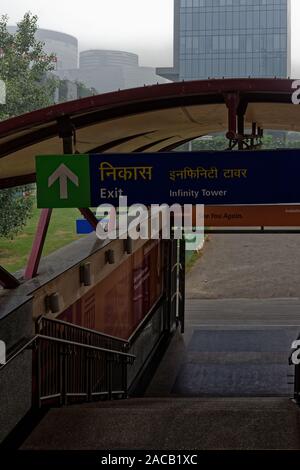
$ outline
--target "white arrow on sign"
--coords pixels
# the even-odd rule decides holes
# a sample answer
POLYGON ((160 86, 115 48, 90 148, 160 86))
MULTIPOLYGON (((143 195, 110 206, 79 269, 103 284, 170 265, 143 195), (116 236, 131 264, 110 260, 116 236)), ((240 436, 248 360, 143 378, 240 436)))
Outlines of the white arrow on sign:
POLYGON ((48 179, 48 188, 50 188, 59 178, 60 190, 60 199, 68 199, 68 178, 74 185, 79 186, 79 181, 78 176, 69 169, 66 165, 62 164, 55 171, 48 179))

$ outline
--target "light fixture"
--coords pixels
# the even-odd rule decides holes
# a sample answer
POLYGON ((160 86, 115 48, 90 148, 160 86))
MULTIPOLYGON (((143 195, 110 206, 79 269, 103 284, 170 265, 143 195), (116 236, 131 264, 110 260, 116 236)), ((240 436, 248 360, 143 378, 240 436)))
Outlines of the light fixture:
POLYGON ((45 297, 45 303, 46 311, 49 312, 49 311, 52 313, 58 313, 60 310, 60 297, 58 293, 54 293, 45 297))
POLYGON ((115 255, 114 250, 107 250, 105 253, 105 263, 108 264, 114 264, 115 262, 115 255))
POLYGON ((133 250, 133 242, 132 238, 128 237, 128 238, 124 240, 124 249, 125 253, 129 254, 128 255, 132 254, 133 250))
POLYGON ((92 284, 91 275, 91 263, 85 263, 81 265, 79 270, 80 274, 80 283, 84 285, 85 286, 89 286, 92 284))

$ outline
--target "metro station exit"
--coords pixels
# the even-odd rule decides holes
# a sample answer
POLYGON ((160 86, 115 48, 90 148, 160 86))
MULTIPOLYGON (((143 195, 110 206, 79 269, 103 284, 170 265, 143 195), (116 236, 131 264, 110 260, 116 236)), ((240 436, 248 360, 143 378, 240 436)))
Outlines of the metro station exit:
MULTIPOLYGON (((7 362, 0 367, 3 408, 16 410, 6 416, 0 437, 9 447, 11 433, 20 425, 27 430, 20 444, 23 449, 80 448, 86 444, 77 429, 90 436, 89 448, 112 446, 121 439, 133 439, 136 446, 151 446, 159 437, 163 447, 168 448, 179 439, 187 449, 194 442, 208 449, 217 447, 216 431, 220 430, 225 448, 235 444, 244 447, 249 424, 254 446, 272 448, 280 442, 287 447, 297 448, 299 433, 293 434, 299 411, 299 366, 289 365, 290 347, 298 335, 298 301, 258 297, 259 302, 239 296, 240 281, 257 293, 268 287, 253 281, 262 277, 253 275, 249 248, 255 237, 260 248, 260 268, 271 274, 276 265, 264 269, 263 258, 271 260, 266 241, 270 237, 286 237, 292 245, 300 232, 298 169, 298 150, 258 150, 265 126, 272 128, 282 117, 282 103, 294 118, 298 112, 290 102, 292 81, 245 79, 179 83, 101 95, 31 113, 24 118, 14 118, 0 124, 0 188, 6 188, 29 182, 37 182, 37 202, 41 212, 27 266, 20 274, 13 274, 1 267, 0 278, 2 284, 0 330, 8 352, 7 362), (140 203, 147 207, 153 204, 204 205, 203 224, 206 240, 202 254, 190 271, 187 266, 185 239, 176 240, 174 220, 169 239, 130 237, 101 240, 97 235, 96 207, 103 202, 116 206, 118 198, 126 193, 129 204, 140 203), (53 212, 61 208, 77 209, 92 230, 90 234, 44 258, 42 254, 53 212), (175 147, 209 130, 219 131, 227 131, 230 152, 172 152, 175 147), (273 441, 268 438, 274 428, 274 419, 285 424, 277 427, 273 441), (235 256, 234 247, 240 245, 238 253, 246 256, 242 263, 235 256), (232 279, 231 296, 226 298, 224 289, 232 279), (36 423, 37 415, 41 421, 28 432, 28 423, 36 423), (211 298, 217 287, 223 295, 211 298), (16 385, 13 378, 22 376, 22 381, 16 385), (216 423, 212 433, 207 431, 211 423, 216 423), (252 128, 251 135, 245 132, 246 125, 252 128), (232 262, 223 255, 231 252, 232 262), (71 438, 62 440, 61 431, 71 438), (286 307, 290 318, 281 313, 286 307), (253 432, 257 421, 259 432, 253 432)), ((282 245, 278 254, 280 269, 284 262, 280 256, 285 251, 282 245)))

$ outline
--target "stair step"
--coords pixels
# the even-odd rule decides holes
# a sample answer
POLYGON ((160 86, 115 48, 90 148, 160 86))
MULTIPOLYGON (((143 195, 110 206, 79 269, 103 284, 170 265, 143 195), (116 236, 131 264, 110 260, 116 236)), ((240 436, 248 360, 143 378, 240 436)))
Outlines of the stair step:
POLYGON ((102 402, 91 405, 74 406, 50 410, 23 445, 21 449, 42 450, 59 450, 144 449, 175 450, 196 449, 300 449, 300 410, 294 403, 284 398, 255 398, 250 399, 240 398, 231 399, 225 398, 215 399, 167 398, 145 398, 131 399, 112 402, 102 402))
POLYGON ((73 408, 121 408, 129 409, 136 408, 149 408, 182 407, 186 406, 191 407, 201 407, 213 408, 217 407, 221 409, 231 408, 233 407, 242 408, 247 407, 248 409, 255 408, 274 408, 278 407, 278 409, 294 407, 294 405, 291 399, 276 397, 249 397, 251 398, 243 397, 222 397, 218 398, 202 397, 179 397, 173 396, 161 397, 131 398, 124 400, 99 401, 77 405, 74 405, 73 408))

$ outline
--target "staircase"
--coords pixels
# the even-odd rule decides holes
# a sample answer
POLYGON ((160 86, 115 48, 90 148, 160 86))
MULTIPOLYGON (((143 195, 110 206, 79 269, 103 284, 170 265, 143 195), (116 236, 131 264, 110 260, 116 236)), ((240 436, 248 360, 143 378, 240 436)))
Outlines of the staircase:
POLYGON ((209 399, 193 398, 141 398, 117 401, 93 403, 66 407, 57 409, 51 409, 22 446, 25 450, 115 450, 142 449, 176 450, 195 449, 199 450, 248 449, 281 449, 285 450, 300 449, 300 409, 291 401, 284 398, 213 398, 209 399))
MULTIPOLYGON (((37 330, 37 337, 42 347, 38 348, 39 390, 39 406, 44 408, 46 414, 20 446, 22 450, 189 450, 243 450, 276 449, 289 450, 300 449, 300 409, 289 397, 280 395, 278 387, 274 388, 276 396, 232 396, 214 397, 194 396, 169 387, 169 381, 174 382, 171 372, 171 365, 177 364, 173 349, 177 349, 184 361, 201 361, 203 353, 206 361, 211 339, 208 330, 204 336, 209 345, 205 345, 199 330, 189 343, 191 348, 196 344, 206 348, 204 352, 190 352, 189 348, 182 355, 182 339, 178 333, 178 344, 175 336, 161 367, 161 372, 155 374, 159 382, 164 378, 164 387, 158 388, 155 380, 147 392, 147 397, 118 400, 127 397, 127 370, 132 367, 135 356, 127 353, 132 349, 130 343, 63 322, 41 318, 37 330), (50 371, 59 371, 54 376, 50 371), (52 407, 48 411, 44 405, 52 407)), ((223 352, 220 363, 233 359, 223 352)), ((201 383, 209 385, 205 377, 196 374, 201 383)), ((185 376, 179 372, 180 383, 186 383, 185 376)), ((261 341, 259 334, 255 334, 256 341, 261 341)), ((231 330, 227 330, 226 335, 231 334, 231 330)), ((211 343, 216 343, 214 335, 211 343)))

